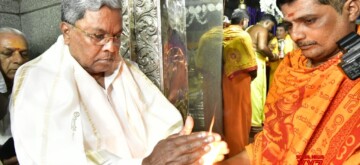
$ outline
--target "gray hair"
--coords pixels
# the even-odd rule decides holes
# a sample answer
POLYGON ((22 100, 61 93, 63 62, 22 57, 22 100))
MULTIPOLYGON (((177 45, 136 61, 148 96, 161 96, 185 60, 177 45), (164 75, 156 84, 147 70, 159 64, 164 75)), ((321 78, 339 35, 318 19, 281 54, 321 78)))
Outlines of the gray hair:
POLYGON ((3 33, 8 33, 18 35, 23 37, 26 42, 27 42, 27 40, 25 34, 19 30, 14 28, 8 27, 1 27, 0 30, 0 34, 3 33))
POLYGON ((246 10, 237 8, 237 9, 234 10, 231 17, 231 24, 238 24, 245 19, 249 19, 249 16, 246 10))
POLYGON ((66 22, 71 24, 75 24, 75 22, 83 18, 86 10, 97 11, 104 5, 114 9, 120 9, 120 11, 122 7, 121 0, 62 0, 61 7, 61 21, 66 22))

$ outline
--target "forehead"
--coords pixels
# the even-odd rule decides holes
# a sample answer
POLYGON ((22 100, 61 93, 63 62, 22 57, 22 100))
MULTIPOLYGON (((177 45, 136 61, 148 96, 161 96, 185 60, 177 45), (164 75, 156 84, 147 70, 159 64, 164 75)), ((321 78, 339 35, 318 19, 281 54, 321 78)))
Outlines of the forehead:
POLYGON ((2 48, 6 47, 7 48, 22 48, 27 47, 27 44, 24 38, 20 35, 12 33, 0 33, 0 47, 2 48))
POLYGON ((284 30, 286 29, 282 26, 277 26, 277 30, 284 30))
POLYGON ((285 4, 281 6, 281 11, 283 12, 284 16, 284 20, 289 21, 296 19, 305 15, 308 15, 315 14, 319 11, 317 9, 321 7, 328 6, 326 5, 322 5, 317 2, 318 1, 312 0, 297 0, 293 2, 285 4))
POLYGON ((84 17, 80 20, 76 21, 80 24, 87 26, 92 27, 100 26, 101 29, 105 27, 101 27, 101 26, 105 26, 115 28, 121 28, 122 26, 122 14, 120 9, 113 9, 106 6, 102 6, 98 11, 87 10, 84 15, 84 17))

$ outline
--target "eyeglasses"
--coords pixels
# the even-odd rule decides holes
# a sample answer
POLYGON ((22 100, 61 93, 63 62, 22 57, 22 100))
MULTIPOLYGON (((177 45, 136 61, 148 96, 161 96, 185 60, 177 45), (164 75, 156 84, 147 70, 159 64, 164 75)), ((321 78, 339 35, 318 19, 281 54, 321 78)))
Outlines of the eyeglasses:
POLYGON ((84 34, 88 37, 92 39, 92 41, 96 44, 94 45, 98 45, 102 46, 106 44, 111 40, 109 39, 113 39, 113 43, 118 46, 120 45, 121 41, 121 33, 117 34, 113 36, 109 34, 92 34, 85 31, 75 26, 76 25, 68 24, 70 25, 84 34))

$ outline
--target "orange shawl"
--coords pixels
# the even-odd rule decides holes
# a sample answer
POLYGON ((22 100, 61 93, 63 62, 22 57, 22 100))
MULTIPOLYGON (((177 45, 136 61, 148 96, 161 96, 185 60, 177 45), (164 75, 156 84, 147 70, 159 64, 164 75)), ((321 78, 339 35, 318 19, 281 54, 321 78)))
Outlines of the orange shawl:
POLYGON ((307 59, 301 55, 301 50, 297 50, 290 53, 286 56, 276 72, 274 81, 267 98, 265 110, 266 119, 264 129, 264 131, 258 134, 254 143, 246 147, 246 149, 250 157, 252 164, 309 164, 313 163, 332 164, 344 164, 348 163, 355 164, 360 163, 360 79, 352 81, 342 74, 337 65, 339 61, 340 54, 323 64, 315 68, 310 68, 306 67, 307 59))

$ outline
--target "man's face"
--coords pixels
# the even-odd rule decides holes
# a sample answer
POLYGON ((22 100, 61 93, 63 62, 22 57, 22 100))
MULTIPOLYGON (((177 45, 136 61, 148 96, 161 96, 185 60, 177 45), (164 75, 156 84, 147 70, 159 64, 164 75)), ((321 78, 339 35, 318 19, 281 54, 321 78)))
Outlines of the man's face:
POLYGON ((13 80, 17 69, 28 60, 28 54, 27 43, 23 37, 19 35, 11 33, 0 33, 0 58, 1 70, 6 78, 10 80, 13 80))
POLYGON ((122 19, 121 10, 117 9, 112 9, 108 7, 104 6, 98 11, 86 11, 83 19, 79 20, 75 23, 75 27, 68 25, 69 29, 68 34, 69 35, 65 34, 65 42, 69 47, 71 54, 88 73, 92 75, 96 74, 109 73, 113 72, 119 62, 120 58, 118 53, 119 49, 120 41, 116 41, 116 39, 112 38, 107 42, 103 45, 99 44, 96 40, 88 35, 96 36, 100 36, 106 34, 106 37, 112 36, 121 35, 122 31, 122 19))
POLYGON ((284 28, 285 27, 280 27, 282 26, 276 28, 276 37, 279 39, 284 39, 287 33, 284 28))
POLYGON ((303 55, 311 59, 313 63, 323 62, 338 52, 336 41, 337 41, 350 32, 354 30, 354 26, 351 26, 350 22, 347 15, 348 11, 344 11, 340 15, 331 5, 323 5, 319 4, 316 0, 296 0, 294 3, 287 4, 281 6, 282 13, 283 11, 285 21, 290 23, 289 32, 291 37, 298 46, 302 51, 303 55))

